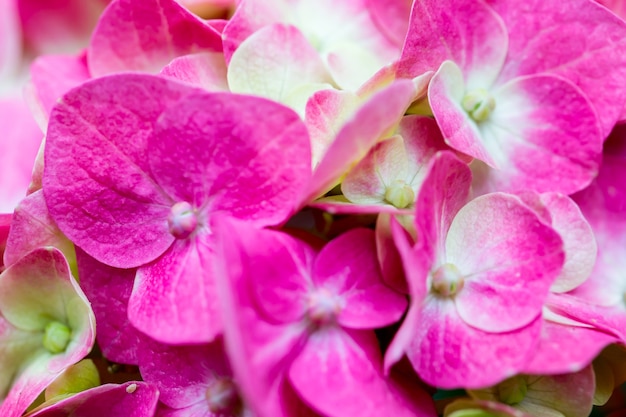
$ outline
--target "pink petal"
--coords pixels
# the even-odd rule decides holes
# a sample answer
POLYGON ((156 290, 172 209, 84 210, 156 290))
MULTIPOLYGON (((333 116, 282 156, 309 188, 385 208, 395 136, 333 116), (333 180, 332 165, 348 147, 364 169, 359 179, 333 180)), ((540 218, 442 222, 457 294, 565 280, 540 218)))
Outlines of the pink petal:
POLYGON ((285 377, 292 356, 300 350, 306 338, 306 328, 299 323, 282 324, 278 325, 268 323, 258 311, 252 293, 252 288, 259 280, 254 269, 249 266, 245 249, 243 236, 233 233, 236 229, 232 220, 223 219, 216 228, 218 246, 216 250, 216 277, 224 324, 225 340, 233 371, 246 401, 258 415, 285 417, 292 415, 290 411, 306 408, 290 389, 285 377))
POLYGON ((494 161, 494 166, 498 168, 498 172, 487 170, 477 175, 477 184, 482 190, 494 190, 515 191, 528 188, 539 192, 556 191, 569 194, 587 186, 596 175, 599 166, 603 137, 600 132, 595 113, 581 91, 567 80, 550 75, 535 75, 515 79, 493 91, 496 107, 491 117, 480 126, 482 139, 494 161))
POLYGON ((302 188, 310 178, 310 147, 306 127, 293 111, 277 103, 261 98, 221 93, 195 95, 165 112, 158 120, 155 134, 149 142, 147 150, 152 174, 165 191, 180 201, 186 201, 207 212, 221 211, 261 226, 283 222, 294 212, 302 194, 302 188))
POLYGON ((222 320, 220 314, 213 273, 213 238, 209 235, 198 235, 193 238, 175 241, 171 248, 155 261, 138 269, 128 306, 129 321, 138 329, 153 338, 164 343, 177 344, 203 343, 211 341, 222 332, 222 320))
POLYGON ((460 68, 453 61, 444 61, 433 77, 429 86, 428 98, 431 109, 441 129, 445 140, 448 145, 457 150, 480 160, 491 166, 497 165, 492 154, 487 146, 491 143, 483 138, 478 126, 461 107, 466 88, 460 68))
POLYGON ((490 194, 473 200, 460 210, 451 225, 446 240, 446 261, 456 266, 465 277, 464 286, 454 298, 459 316, 473 327, 489 332, 503 332, 518 329, 536 320, 540 313, 551 286, 561 270, 564 259, 562 241, 556 232, 537 218, 534 212, 514 196, 503 194, 490 194))
POLYGON ((65 417, 71 415, 87 415, 91 417, 153 417, 158 401, 159 393, 156 387, 141 381, 130 381, 120 385, 114 384, 106 384, 78 393, 47 407, 35 410, 30 416, 35 417, 65 417))
POLYGON ((10 98, 0 100, 0 213, 11 213, 21 199, 25 197, 30 183, 35 160, 43 135, 32 116, 26 104, 19 98, 14 99, 10 98))
MULTIPOLYGON (((418 240, 413 254, 428 263, 429 269, 443 262, 445 237, 456 214, 465 204, 469 196, 471 177, 471 170, 451 152, 444 151, 435 155, 430 162, 427 173, 416 201, 415 225, 417 232, 418 240)), ((426 274, 422 278, 426 280, 426 274)))
POLYGON ((351 165, 363 158, 371 148, 381 137, 398 123, 406 110, 415 97, 416 92, 414 84, 408 80, 399 80, 371 96, 342 127, 329 147, 320 163, 315 169, 305 202, 321 195, 334 186, 351 165))
POLYGON ((405 294, 409 293, 408 287, 402 265, 402 261, 398 250, 394 242, 391 227, 391 216, 386 214, 380 214, 377 218, 375 231, 376 241, 377 255, 381 270, 383 281, 387 285, 400 293, 405 294))
POLYGON ((53 246, 63 251, 68 259, 74 258, 74 248, 72 242, 65 237, 58 228, 50 216, 47 209, 42 191, 39 190, 23 199, 15 210, 13 217, 4 255, 4 262, 6 266, 10 265, 16 262, 30 251, 43 246, 53 246))
POLYGON ((412 0, 366 0, 365 4, 369 11, 372 19, 377 28, 394 44, 401 46, 403 43, 407 32, 411 10, 412 0))
POLYGON ((51 0, 43 2, 39 0, 19 0, 18 2, 22 26, 22 30, 25 42, 33 56, 45 54, 60 54, 75 53, 87 45, 91 33, 104 7, 104 0, 51 0))
POLYGON ((87 67, 86 56, 82 54, 77 56, 63 55, 47 55, 38 57, 31 66, 30 72, 32 79, 32 89, 27 90, 32 96, 30 97, 39 113, 38 117, 38 121, 44 132, 52 108, 64 93, 92 78, 87 67))
POLYGON ((413 337, 407 348, 406 352, 416 371, 424 381, 431 385, 446 389, 457 388, 478 388, 492 385, 519 372, 529 359, 538 343, 541 327, 541 318, 537 319, 526 327, 510 333, 486 333, 466 324, 456 312, 452 301, 429 300, 425 304, 417 321, 406 323, 415 326, 411 330, 413 337))
POLYGON ((381 370, 380 355, 376 338, 372 332, 358 331, 347 332, 338 328, 331 327, 312 334, 305 347, 294 360, 289 369, 289 379, 298 393, 314 408, 325 416, 380 416, 381 414, 399 416, 421 416, 432 415, 422 410, 409 409, 406 404, 384 379, 381 370))
POLYGON ((588 364, 599 354, 602 349, 618 340, 616 337, 598 330, 582 325, 577 326, 564 324, 544 319, 539 345, 530 360, 523 368, 523 373, 536 374, 562 374, 571 372, 581 369, 588 364))
POLYGON ((147 141, 152 132, 154 123, 166 107, 176 105, 182 97, 197 90, 178 83, 146 75, 127 74, 101 78, 85 84, 67 94, 52 112, 45 151, 46 168, 43 178, 44 195, 51 215, 61 229, 72 241, 101 262, 117 267, 135 267, 155 259, 169 247, 175 238, 168 231, 166 219, 173 201, 155 182, 151 175, 146 156, 147 141))
POLYGON ((291 25, 273 24, 262 28, 246 39, 238 48, 232 56, 228 66, 228 83, 232 92, 246 94, 259 95, 282 103, 289 104, 290 98, 297 89, 316 84, 327 84, 328 88, 333 81, 317 51, 297 28, 291 25))
POLYGON ((126 364, 137 364, 140 342, 145 336, 132 326, 128 319, 128 301, 132 290, 136 269, 118 269, 102 264, 77 247, 76 255, 79 274, 81 278, 81 285, 91 304, 98 324, 97 338, 98 344, 104 356, 111 361, 126 364))
POLYGON ((205 413, 209 412, 206 399, 207 389, 211 382, 219 378, 232 378, 232 373, 221 339, 216 339, 215 343, 198 345, 177 346, 165 345, 146 339, 142 345, 139 357, 139 366, 143 379, 158 388, 160 394, 159 400, 170 407, 178 409, 187 408, 197 403, 203 403, 205 413), (171 369, 176 369, 176 372, 167 372, 171 369))
POLYGON ((517 76, 547 73, 566 78, 577 85, 591 102, 600 122, 602 136, 606 137, 619 116, 626 98, 626 91, 622 88, 626 81, 626 56, 618 51, 624 50, 626 39, 626 24, 621 20, 596 3, 583 0, 576 0, 565 3, 536 0, 513 3, 500 0, 489 0, 492 7, 499 13, 507 27, 511 28, 508 57, 499 79, 500 84, 517 76))
POLYGON ((162 69, 161 75, 191 84, 209 91, 229 91, 227 76, 227 70, 223 54, 214 52, 204 52, 183 56, 175 59, 162 69))
POLYGON ((115 0, 107 7, 93 33, 87 54, 89 68, 92 76, 97 77, 116 72, 129 71, 140 71, 156 73, 176 57, 203 51, 221 52, 221 36, 216 30, 203 22, 173 0, 115 0))
POLYGON ((557 193, 546 193, 541 196, 542 201, 550 211, 552 218, 552 226, 560 235, 564 242, 565 261, 562 271, 551 288, 551 292, 567 292, 582 284, 590 275, 596 262, 597 246, 593 232, 589 224, 583 216, 578 206, 575 202, 568 197, 557 193))
POLYGON ((368 229, 359 228, 350 231, 336 238, 326 245, 319 254, 314 264, 312 278, 316 287, 326 289, 339 296, 345 303, 337 320, 341 326, 359 329, 371 329, 388 325, 398 321, 406 308, 406 299, 383 284, 380 269, 377 261, 375 237, 374 232, 368 229))
POLYGON ((473 88, 480 87, 489 87, 496 79, 504 63, 508 46, 507 27, 499 16, 485 3, 471 0, 456 1, 450 0, 429 0, 414 3, 407 36, 402 54, 399 70, 400 75, 414 77, 431 70, 436 70, 445 60, 451 60, 462 69, 467 84, 473 88))

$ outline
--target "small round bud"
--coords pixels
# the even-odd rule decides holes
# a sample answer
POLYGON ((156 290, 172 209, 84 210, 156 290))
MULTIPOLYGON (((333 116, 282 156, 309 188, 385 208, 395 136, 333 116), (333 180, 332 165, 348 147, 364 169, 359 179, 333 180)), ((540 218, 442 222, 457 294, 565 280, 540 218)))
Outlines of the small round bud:
POLYGON ((43 343, 44 348, 51 353, 56 354, 64 352, 69 344, 71 337, 71 329, 66 325, 60 322, 54 321, 50 321, 46 326, 44 330, 43 343))
POLYGON ((491 94, 485 89, 477 89, 467 93, 463 98, 461 104, 464 109, 474 121, 481 122, 488 119, 495 108, 496 104, 495 100, 491 94))
POLYGON ((401 209, 405 208, 414 203, 415 198, 415 194, 411 186, 407 184, 404 180, 394 180, 386 189, 385 196, 385 200, 392 205, 397 208, 401 209))
POLYGON ((189 203, 182 201, 183 202, 178 202, 172 206, 167 220, 170 233, 178 239, 185 239, 195 231, 198 224, 198 220, 194 209, 189 203))
POLYGON ((453 296, 459 292, 463 288, 464 282, 464 278, 456 266, 452 264, 447 263, 442 265, 431 274, 432 280, 431 287, 433 291, 442 296, 448 297, 453 296))

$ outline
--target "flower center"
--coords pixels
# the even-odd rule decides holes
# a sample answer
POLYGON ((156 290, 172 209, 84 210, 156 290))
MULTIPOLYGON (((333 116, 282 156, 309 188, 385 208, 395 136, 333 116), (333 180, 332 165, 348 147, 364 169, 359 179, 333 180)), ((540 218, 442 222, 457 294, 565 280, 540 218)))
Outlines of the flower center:
POLYGON ((190 203, 183 201, 176 203, 172 206, 167 220, 170 233, 177 239, 185 239, 197 228, 198 222, 197 215, 190 203))
POLYGON ((43 343, 44 348, 54 355, 65 351, 71 339, 71 329, 66 325, 57 321, 51 321, 46 326, 44 330, 43 343))
POLYGON ((496 104, 495 100, 491 94, 485 89, 478 89, 468 92, 463 98, 461 104, 464 109, 474 121, 479 122, 487 120, 495 108, 496 104))
POLYGON ((464 282, 464 278, 456 266, 449 263, 447 263, 442 265, 431 274, 432 282, 431 287, 434 292, 442 296, 448 297, 453 296, 459 292, 463 288, 464 282))
POLYGON ((403 180, 394 180, 386 189, 385 196, 385 200, 392 205, 397 208, 403 209, 407 207, 414 202, 415 198, 415 194, 412 188, 403 180))
POLYGON ((520 403, 524 399, 526 395, 528 390, 528 386, 526 381, 524 377, 519 375, 512 378, 508 379, 504 381, 498 385, 498 396, 501 401, 506 404, 510 405, 514 405, 520 403))
POLYGON ((332 293, 326 289, 322 288, 316 290, 309 295, 307 301, 307 317, 314 323, 320 325, 327 324, 334 321, 341 311, 343 307, 343 300, 337 295, 332 293))
POLYGON ((238 414, 242 406, 242 403, 234 383, 230 378, 218 378, 209 385, 206 391, 206 399, 208 403, 209 410, 213 413, 222 413, 230 415, 234 415, 238 414))

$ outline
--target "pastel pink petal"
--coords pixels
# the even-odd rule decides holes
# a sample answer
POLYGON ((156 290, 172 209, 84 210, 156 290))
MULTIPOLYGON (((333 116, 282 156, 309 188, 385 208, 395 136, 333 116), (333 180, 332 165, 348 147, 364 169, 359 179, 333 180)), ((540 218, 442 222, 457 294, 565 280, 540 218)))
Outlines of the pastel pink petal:
POLYGON ((211 341, 222 332, 223 326, 215 286, 213 271, 213 237, 209 235, 198 235, 189 239, 176 241, 162 256, 152 263, 141 267, 137 271, 135 282, 128 304, 128 315, 130 322, 139 330, 162 343, 178 344, 203 343, 211 341))
POLYGON ((485 141, 479 128, 460 105, 466 92, 466 88, 460 68, 452 61, 444 61, 434 75, 429 86, 428 97, 430 106, 447 144, 454 149, 478 159, 491 166, 499 166, 488 147, 490 143, 485 141))
POLYGON ((331 89, 318 91, 311 96, 307 102, 305 110, 305 123, 310 133, 312 150, 312 166, 315 168, 322 159, 328 148, 332 143, 337 133, 346 122, 357 110, 362 99, 354 93, 347 91, 331 89))
POLYGON ((162 187, 179 201, 185 201, 211 212, 220 211, 260 226, 275 224, 285 221, 299 203, 303 187, 311 177, 309 136, 303 123, 293 111, 279 104, 262 98, 222 93, 202 93, 194 96, 169 109, 159 118, 156 130, 149 142, 148 149, 151 172, 162 187))
POLYGON ((590 276, 596 262, 597 246, 594 234, 589 224, 581 212, 577 204, 567 196, 556 193, 546 193, 540 196, 542 201, 550 211, 552 218, 552 226, 560 235, 564 243, 565 261, 563 269, 551 288, 551 292, 568 292, 581 284, 590 276))
POLYGON ((7 241, 9 233, 12 220, 12 214, 4 214, 0 213, 0 271, 4 270, 5 266, 4 259, 4 255, 6 248, 7 241))
MULTIPOLYGON (((394 214, 402 211, 388 204, 383 203, 363 204, 354 203, 345 198, 343 195, 335 195, 318 199, 308 205, 309 207, 318 208, 331 214, 367 214, 390 213, 394 214)), ((409 215, 410 210, 403 210, 409 215)))
POLYGON ((232 373, 221 339, 216 339, 215 343, 198 345, 174 346, 162 344, 146 339, 142 345, 139 357, 139 366, 143 379, 158 388, 160 394, 159 400, 170 407, 178 409, 187 408, 199 403, 204 404, 204 413, 210 413, 206 399, 207 389, 216 378, 232 378, 232 373), (173 368, 177 372, 168 372, 173 368))
POLYGON ((231 58, 228 67, 228 83, 232 92, 257 95, 287 104, 290 96, 296 89, 309 85, 327 83, 329 88, 332 80, 318 52, 295 26, 279 24, 264 26, 242 42, 231 58))
POLYGON ((358 228, 345 233, 328 243, 322 250, 315 261, 312 274, 313 282, 317 288, 323 288, 339 296, 344 304, 337 320, 341 326, 359 329, 371 329, 388 325, 398 321, 406 308, 406 298, 383 284, 379 265, 377 259, 375 235, 371 229, 358 228))
POLYGON ((235 51, 243 41, 253 33, 263 27, 275 23, 285 22, 288 11, 288 3, 284 0, 244 0, 239 2, 235 12, 224 28, 223 35, 223 47, 227 63, 229 63, 232 56, 235 51))
POLYGON ((343 174, 355 163, 362 159, 381 137, 398 123, 406 110, 415 97, 415 86, 410 80, 398 80, 371 96, 342 127, 331 144, 326 151, 322 159, 315 169, 311 183, 308 188, 305 202, 323 194, 335 185, 343 174))
POLYGON ((569 373, 582 368, 588 364, 600 353, 602 349, 618 340, 615 336, 606 333, 593 328, 582 325, 577 326, 564 324, 544 319, 539 345, 528 363, 523 368, 523 373, 534 374, 562 374, 569 373))
POLYGON ((159 396, 159 391, 155 386, 141 381, 130 381, 119 385, 115 384, 105 384, 73 395, 47 407, 38 409, 31 414, 32 417, 61 417, 87 415, 91 417, 152 417, 156 409, 159 396))
POLYGON ((443 1, 430 0, 414 2, 407 36, 402 53, 399 71, 401 76, 415 77, 428 71, 437 69, 444 61, 450 60, 456 63, 464 75, 466 83, 473 88, 479 87, 487 88, 495 81, 504 63, 508 47, 507 27, 502 20, 486 3, 469 0, 458 1, 450 0, 443 1))
POLYGON ((304 348, 293 361, 289 369, 289 379, 300 396, 317 411, 326 416, 378 416, 384 414, 404 416, 429 415, 425 413, 416 414, 395 397, 390 385, 386 383, 381 371, 380 355, 376 338, 373 332, 357 331, 348 332, 336 327, 329 327, 312 334, 304 348))
POLYGON ((27 106, 21 98, 0 99, 0 213, 10 213, 26 195, 31 178, 36 156, 43 137, 42 133, 32 116, 27 106))
POLYGON ((413 338, 405 351, 419 376, 428 384, 445 389, 461 388, 472 389, 493 385, 504 379, 519 373, 528 360, 538 343, 541 329, 541 318, 538 318, 525 327, 511 333, 491 333, 482 331, 466 324, 457 313, 452 301, 442 301, 430 300, 424 304, 418 320, 407 323, 416 326, 411 330, 413 338))
POLYGON ((125 74, 101 78, 84 84, 66 94, 52 112, 45 147, 45 169, 43 177, 43 189, 50 214, 60 228, 73 242, 99 261, 115 267, 130 268, 152 261, 170 246, 174 238, 169 232, 166 220, 173 202, 151 175, 146 155, 148 137, 152 134, 154 123, 167 107, 176 105, 184 96, 196 91, 190 87, 157 77, 135 74, 125 74))
MULTIPOLYGON (((415 225, 418 237, 415 254, 431 264, 426 268, 432 268, 436 264, 444 262, 444 253, 445 237, 457 213, 467 202, 469 195, 471 180, 471 170, 450 151, 443 151, 435 155, 430 162, 426 176, 416 200, 415 225)), ((405 269, 409 266, 405 263, 405 269)), ((426 280, 426 274, 422 279, 426 280)))
POLYGON ((176 58, 163 68, 160 74, 164 76, 188 83, 208 91, 229 91, 227 76, 227 69, 223 54, 215 52, 203 52, 201 53, 191 54, 176 58))
POLYGON ((564 259, 561 237, 550 227, 545 224, 524 204, 515 196, 497 193, 475 198, 460 210, 451 225, 446 240, 446 262, 455 265, 464 276, 464 286, 454 298, 459 316, 470 325, 487 332, 498 332, 511 331, 527 325, 539 316, 551 286, 561 270, 564 259))
POLYGON ((8 237, 4 254, 4 264, 7 266, 15 263, 29 252, 37 248, 47 246, 53 246, 61 250, 69 258, 73 257, 74 251, 73 244, 60 231, 50 216, 47 209, 42 191, 39 190, 23 199, 15 210, 11 225, 11 230, 8 237))
POLYGON ((30 69, 32 89, 27 90, 27 94, 31 94, 30 100, 34 103, 37 118, 40 125, 45 132, 51 110, 62 95, 71 89, 85 82, 91 78, 87 65, 85 54, 81 54, 77 56, 69 55, 46 55, 38 57, 32 64, 30 69))
POLYGON ((290 388, 286 379, 286 374, 293 355, 299 352, 306 339, 306 327, 300 323, 278 324, 268 323, 257 309, 252 290, 260 278, 245 260, 246 256, 242 248, 245 237, 234 232, 234 220, 222 219, 215 229, 218 245, 216 251, 215 275, 224 324, 224 335, 227 349, 235 377, 246 401, 258 415, 282 417, 290 416, 290 410, 304 407, 290 388))
POLYGON ((97 261, 77 247, 76 254, 79 275, 81 279, 81 286, 90 302, 98 323, 97 340, 103 355, 110 361, 126 364, 137 364, 140 347, 139 343, 145 336, 129 323, 128 316, 128 301, 131 294, 136 273, 136 269, 119 269, 108 266, 97 261))
POLYGON ((117 72, 130 71, 139 71, 157 73, 167 64, 177 57, 203 51, 220 52, 222 47, 220 33, 199 19, 173 0, 115 0, 107 8, 102 15, 93 33, 87 53, 89 69, 92 76, 97 77, 117 72))
POLYGON ((409 165, 404 140, 401 136, 395 135, 376 144, 370 151, 346 176, 341 185, 341 189, 345 197, 352 202, 360 204, 390 204, 385 201, 385 193, 388 185, 397 179, 405 179, 408 175, 409 165))
POLYGON ((501 83, 518 76, 545 73, 553 74, 567 79, 576 84, 590 101, 600 122, 602 136, 606 137, 619 117, 626 97, 626 91, 622 88, 626 81, 626 56, 618 51, 624 51, 626 40, 626 24, 622 20, 594 2, 582 0, 571 1, 566 4, 536 0, 513 4, 500 0, 489 0, 490 5, 501 15, 507 27, 511 28, 509 47, 509 59, 505 64, 499 79, 501 83), (554 45, 561 46, 555 50, 554 45))
POLYGON ((539 192, 554 191, 570 194, 587 186, 598 172, 603 139, 596 116, 587 99, 580 90, 567 80, 551 75, 535 75, 516 78, 493 92, 496 107, 491 117, 480 125, 482 138, 499 171, 488 171, 477 175, 477 185, 482 191, 489 190, 515 191, 525 189, 532 189, 539 192))

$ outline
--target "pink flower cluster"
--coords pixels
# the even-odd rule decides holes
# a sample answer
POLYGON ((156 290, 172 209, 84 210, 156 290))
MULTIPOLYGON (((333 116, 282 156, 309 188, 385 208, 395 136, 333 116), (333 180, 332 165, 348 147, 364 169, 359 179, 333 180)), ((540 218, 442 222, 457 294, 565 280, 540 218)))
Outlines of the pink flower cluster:
POLYGON ((622 3, 585 0, 117 0, 0 0, 0 297, 0 416, 267 417, 323 416, 476 417, 586 417, 626 380, 626 25, 622 3))

